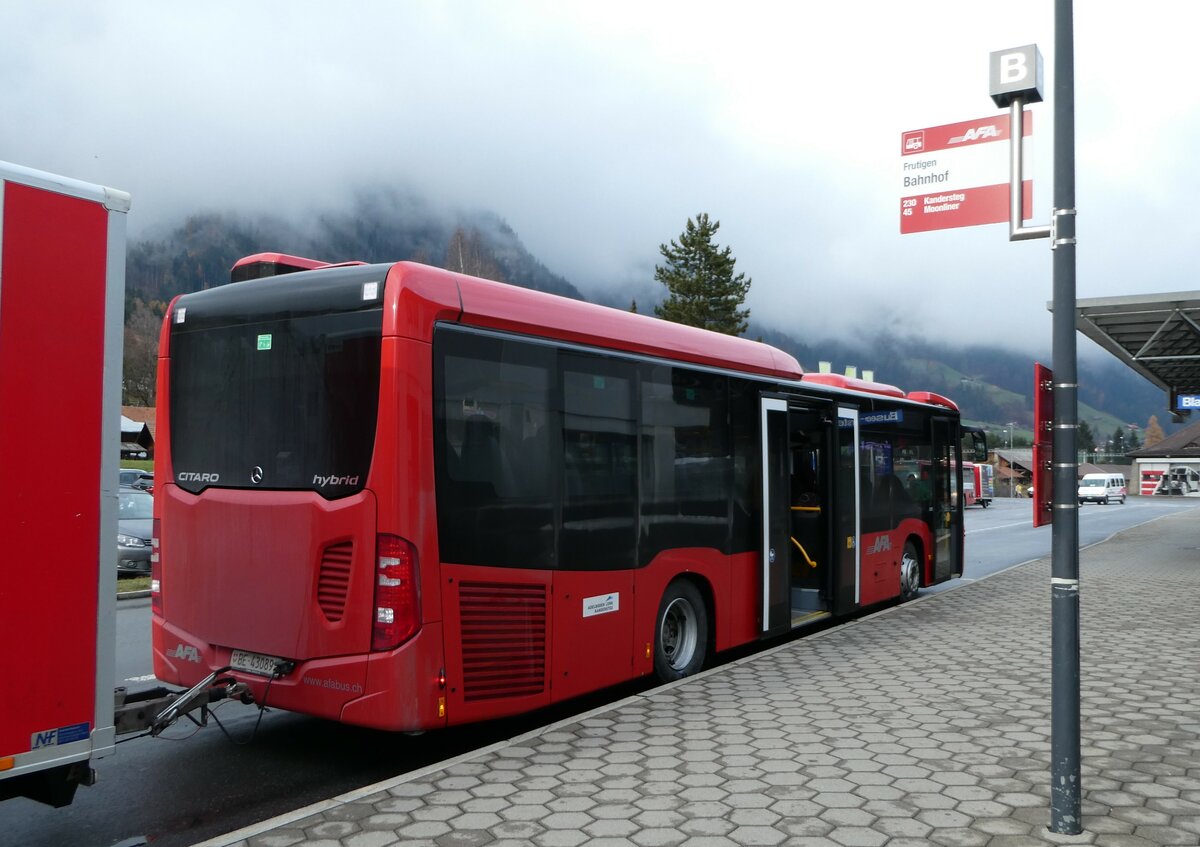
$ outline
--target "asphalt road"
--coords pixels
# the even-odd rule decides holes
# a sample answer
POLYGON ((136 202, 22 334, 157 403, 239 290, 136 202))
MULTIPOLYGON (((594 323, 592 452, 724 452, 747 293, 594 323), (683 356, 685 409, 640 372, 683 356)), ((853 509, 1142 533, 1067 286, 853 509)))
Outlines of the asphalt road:
MULTIPOLYGON (((951 581, 935 587, 929 591, 950 590, 966 582, 981 578, 1014 565, 1051 555, 1052 526, 1044 526, 1035 529, 1032 525, 1033 500, 1025 499, 997 499, 986 509, 977 506, 965 509, 965 563, 963 579, 951 581)), ((1080 507, 1079 516, 1080 547, 1085 547, 1102 541, 1119 531, 1183 510, 1200 508, 1200 499, 1132 497, 1124 505, 1114 504, 1104 506, 1091 504, 1080 507)), ((1081 573, 1081 580, 1086 580, 1086 573, 1081 573)))
MULTIPOLYGON (((0 844, 53 847, 65 844, 109 847, 142 837, 157 847, 180 847, 475 749, 647 688, 644 682, 624 686, 527 717, 415 737, 374 732, 281 712, 260 713, 237 703, 222 704, 215 712, 226 728, 177 725, 160 738, 135 738, 119 743, 114 755, 97 763, 101 781, 95 786, 78 790, 73 806, 57 810, 22 799, 0 802, 0 844)), ((1032 527, 1030 500, 997 500, 989 509, 971 508, 966 513, 966 576, 929 590, 948 590, 1050 552, 1051 529, 1032 527)), ((1200 509, 1200 500, 1132 499, 1126 505, 1086 506, 1080 512, 1081 546, 1097 543, 1121 530, 1184 509, 1200 509)), ((117 604, 117 685, 150 685, 149 600, 132 600, 117 604)))

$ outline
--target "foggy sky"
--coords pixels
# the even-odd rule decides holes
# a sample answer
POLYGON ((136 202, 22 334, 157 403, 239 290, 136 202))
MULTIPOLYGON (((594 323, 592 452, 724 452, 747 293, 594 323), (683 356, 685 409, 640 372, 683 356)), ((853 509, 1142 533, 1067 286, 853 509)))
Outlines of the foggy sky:
MULTIPOLYGON (((899 236, 899 136, 901 131, 999 114, 988 97, 988 52, 1036 42, 1045 58, 1047 99, 1054 83, 1053 4, 1046 0, 822 3, 450 2, 437 3, 6 3, 0 11, 0 159, 122 189, 134 196, 129 228, 134 237, 164 229, 189 213, 221 208, 296 218, 343 204, 356 188, 386 184, 419 191, 447 209, 488 209, 504 217, 534 255, 585 291, 651 291, 659 244, 679 235, 688 217, 704 211, 722 223, 718 236, 754 283, 748 301, 755 319, 812 340, 834 333, 917 332, 956 341, 994 342, 1040 354, 1049 350, 1050 251, 1046 240, 1009 244, 1004 225, 899 236)), ((1146 1, 1136 4, 1076 2, 1079 297, 1200 289, 1192 256, 1200 234, 1192 199, 1200 193, 1200 166, 1193 151, 1200 126, 1200 92, 1191 81, 1195 3, 1146 1)), ((1034 220, 1049 222, 1052 106, 1036 105, 1034 220)))

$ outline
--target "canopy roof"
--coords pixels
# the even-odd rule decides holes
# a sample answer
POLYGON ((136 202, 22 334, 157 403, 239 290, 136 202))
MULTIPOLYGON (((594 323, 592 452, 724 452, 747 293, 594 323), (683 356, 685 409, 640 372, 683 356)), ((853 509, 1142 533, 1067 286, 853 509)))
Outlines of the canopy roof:
POLYGON ((1078 330, 1169 394, 1169 402, 1173 407, 1175 394, 1200 394, 1200 291, 1079 299, 1076 304, 1076 324, 1078 330))

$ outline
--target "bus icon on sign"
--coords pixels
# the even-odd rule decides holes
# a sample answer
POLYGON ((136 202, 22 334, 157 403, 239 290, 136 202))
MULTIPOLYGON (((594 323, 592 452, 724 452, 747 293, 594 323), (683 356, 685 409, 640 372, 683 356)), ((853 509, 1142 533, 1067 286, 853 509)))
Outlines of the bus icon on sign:
POLYGON ((902 155, 922 152, 924 148, 924 130, 913 131, 902 133, 902 155))

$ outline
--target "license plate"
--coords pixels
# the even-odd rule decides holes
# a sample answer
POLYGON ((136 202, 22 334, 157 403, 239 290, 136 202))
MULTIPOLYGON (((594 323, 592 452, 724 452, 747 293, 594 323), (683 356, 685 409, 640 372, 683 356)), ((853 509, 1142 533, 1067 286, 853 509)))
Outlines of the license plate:
POLYGON ((233 649, 230 662, 231 667, 237 670, 264 676, 271 677, 275 675, 275 669, 283 660, 277 657, 233 649))

